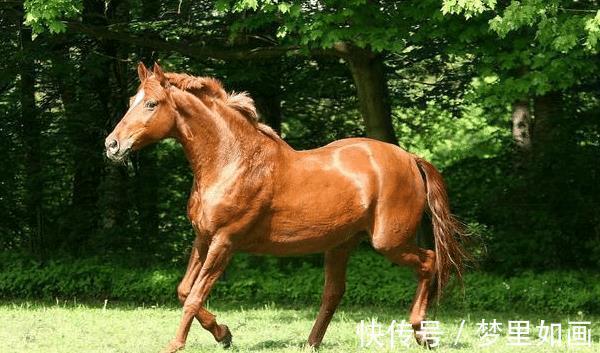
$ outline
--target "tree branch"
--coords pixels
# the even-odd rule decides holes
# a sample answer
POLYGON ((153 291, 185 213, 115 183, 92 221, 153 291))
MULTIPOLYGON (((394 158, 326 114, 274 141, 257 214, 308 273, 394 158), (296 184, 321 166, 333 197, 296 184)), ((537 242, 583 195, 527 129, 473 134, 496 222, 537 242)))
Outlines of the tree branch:
POLYGON ((85 25, 79 22, 65 22, 68 32, 81 33, 102 39, 120 41, 139 46, 161 51, 174 51, 187 56, 202 59, 211 58, 225 60, 254 60, 274 58, 285 55, 309 55, 313 56, 336 55, 336 50, 303 50, 298 46, 272 46, 248 48, 244 47, 215 47, 185 42, 174 42, 150 35, 142 35, 129 32, 111 30, 105 27, 85 25))

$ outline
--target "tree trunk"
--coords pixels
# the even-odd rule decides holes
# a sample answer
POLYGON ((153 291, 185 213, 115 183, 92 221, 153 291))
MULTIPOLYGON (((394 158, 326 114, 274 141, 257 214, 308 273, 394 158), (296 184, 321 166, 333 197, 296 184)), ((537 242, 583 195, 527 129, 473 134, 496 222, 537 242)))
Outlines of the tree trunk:
MULTIPOLYGON (((159 212, 158 207, 159 199, 158 190, 157 159, 154 146, 149 146, 136 153, 135 164, 135 193, 136 207, 138 211, 138 221, 140 233, 140 243, 143 249, 138 250, 147 251, 155 246, 158 240, 159 228, 159 212)), ((151 0, 142 2, 142 15, 144 21, 152 21, 158 18, 160 11, 160 2, 156 0, 151 0)), ((139 53, 140 59, 150 67, 156 59, 156 53, 150 49, 141 47, 139 53)), ((137 81, 137 74, 135 74, 136 79, 137 81)))
POLYGON ((562 126, 563 114, 563 110, 562 93, 557 91, 553 91, 534 98, 534 122, 532 138, 533 146, 537 153, 544 153, 549 151, 555 147, 563 146, 566 141, 563 141, 565 130, 562 126))
MULTIPOLYGON (((104 171, 103 187, 100 197, 104 212, 103 229, 103 244, 106 248, 115 249, 125 249, 130 243, 134 241, 134 237, 123 237, 122 234, 132 230, 128 211, 133 208, 131 199, 136 201, 139 199, 130 197, 129 175, 125 166, 111 163, 103 163, 104 171)), ((132 69, 132 65, 124 60, 128 58, 130 53, 130 48, 127 43, 110 40, 105 40, 100 43, 103 52, 110 60, 106 62, 106 71, 111 72, 109 79, 111 86, 110 92, 105 92, 109 101, 103 134, 103 138, 110 132, 127 111, 129 97, 132 93, 129 83, 134 76, 137 81, 137 76, 132 69)), ((119 23, 129 23, 130 2, 111 2, 107 8, 106 14, 109 21, 119 23)))
POLYGON ((257 75, 258 79, 249 83, 249 90, 255 102, 257 110, 262 121, 279 133, 281 130, 282 117, 281 102, 281 96, 282 92, 281 85, 281 58, 276 58, 268 60, 251 62, 249 69, 257 71, 257 75))
POLYGON ((282 132, 281 131, 282 118, 281 105, 281 96, 277 93, 272 93, 271 95, 255 94, 254 97, 258 113, 264 123, 268 125, 272 128, 278 133, 282 132))
MULTIPOLYGON (((159 0, 146 0, 142 2, 142 21, 153 21, 157 19, 160 13, 161 5, 159 0)), ((140 60, 145 63, 146 67, 151 67, 156 59, 156 53, 153 48, 150 48, 142 45, 139 49, 140 60)), ((184 9, 185 13, 189 10, 188 6, 191 6, 191 1, 190 4, 185 4, 184 9)))
POLYGON ((531 149, 531 124, 529 102, 526 98, 522 100, 519 100, 513 103, 512 112, 512 130, 513 140, 515 144, 521 151, 526 152, 531 149))
POLYGON ((366 133, 368 137, 395 144, 397 144, 397 140, 393 128, 391 116, 391 105, 387 83, 384 64, 382 56, 376 54, 369 50, 346 45, 337 46, 338 51, 342 50, 342 55, 347 61, 355 83, 359 104, 359 109, 365 123, 366 133))
POLYGON ((35 101, 35 69, 32 48, 32 34, 31 29, 21 25, 19 33, 21 48, 20 77, 20 93, 21 115, 25 156, 26 207, 28 230, 30 241, 30 250, 39 257, 43 257, 42 213, 42 200, 43 184, 41 168, 40 148, 41 128, 40 119, 35 101))
MULTIPOLYGON (((75 77, 64 78, 63 98, 68 118, 67 130, 73 148, 74 172, 70 213, 66 224, 68 232, 65 246, 75 255, 81 254, 103 242, 98 237, 98 227, 101 213, 99 209, 100 193, 99 189, 105 171, 103 153, 104 128, 110 116, 109 109, 111 90, 109 77, 110 73, 110 58, 105 55, 99 55, 98 52, 105 54, 105 49, 101 41, 94 39, 80 41, 81 61, 73 64, 73 68, 79 67, 75 77)), ((84 1, 84 22, 94 25, 106 25, 104 1, 84 1)))

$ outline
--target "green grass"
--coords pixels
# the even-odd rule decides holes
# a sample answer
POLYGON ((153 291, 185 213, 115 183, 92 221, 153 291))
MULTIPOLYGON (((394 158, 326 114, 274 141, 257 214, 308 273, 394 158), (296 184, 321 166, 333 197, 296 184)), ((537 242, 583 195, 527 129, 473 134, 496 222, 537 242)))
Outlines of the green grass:
MULTIPOLYGON (((57 305, 25 302, 16 304, 5 303, 0 306, 0 352, 157 352, 172 338, 181 315, 181 309, 173 307, 140 307, 109 303, 104 311, 101 304, 76 304, 72 302, 57 305)), ((464 313, 439 312, 430 314, 430 319, 439 320, 444 331, 439 352, 541 352, 600 352, 600 316, 591 316, 581 313, 577 315, 500 313, 486 312, 464 313), (567 321, 592 321, 592 347, 567 347, 566 343, 559 347, 540 346, 516 347, 508 345, 506 335, 501 336, 497 343, 487 348, 479 348, 476 323, 482 319, 489 321, 495 319, 503 323, 504 335, 509 320, 531 320, 531 326, 537 325, 539 319, 562 323, 565 341, 567 321), (452 345, 462 319, 466 321, 458 346, 452 345)), ((317 307, 302 307, 290 308, 274 305, 260 307, 211 307, 219 322, 227 324, 232 331, 234 340, 230 352, 294 352, 309 351, 304 345, 317 311, 317 307)), ((361 320, 376 318, 385 332, 392 320, 406 319, 406 308, 354 308, 342 307, 336 314, 329 328, 320 351, 325 352, 426 352, 410 339, 410 348, 398 347, 391 349, 384 337, 384 348, 361 348, 356 329, 361 320)), ((197 322, 192 327, 185 352, 225 352, 197 322)), ((537 337, 537 330, 532 326, 531 337, 537 337)))

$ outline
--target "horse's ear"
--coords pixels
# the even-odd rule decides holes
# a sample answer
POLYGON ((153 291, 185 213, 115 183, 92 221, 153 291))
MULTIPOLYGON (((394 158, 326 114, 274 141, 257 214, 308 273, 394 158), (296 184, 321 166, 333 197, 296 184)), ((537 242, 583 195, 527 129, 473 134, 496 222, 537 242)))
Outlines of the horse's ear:
POLYGON ((138 74, 141 83, 142 82, 150 75, 150 74, 149 70, 146 67, 143 62, 140 61, 137 68, 138 74))
POLYGON ((157 62, 155 62, 153 68, 153 73, 156 79, 160 82, 161 86, 165 87, 166 88, 169 84, 162 69, 157 62))

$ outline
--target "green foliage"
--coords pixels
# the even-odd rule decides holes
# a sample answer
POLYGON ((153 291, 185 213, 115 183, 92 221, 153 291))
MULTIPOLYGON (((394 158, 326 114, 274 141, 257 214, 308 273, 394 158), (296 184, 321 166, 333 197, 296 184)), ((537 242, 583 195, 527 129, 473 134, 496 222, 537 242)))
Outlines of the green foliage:
POLYGON ((597 51, 596 45, 598 33, 597 27, 600 10, 572 8, 567 8, 572 2, 557 1, 525 0, 527 1, 513 1, 489 22, 491 29, 501 37, 506 37, 509 33, 518 31, 522 28, 536 28, 535 37, 540 44, 550 47, 557 51, 565 53, 583 44, 584 48, 593 52, 597 51))
POLYGON ((65 24, 61 21, 65 18, 71 18, 81 13, 83 6, 83 2, 80 0, 26 0, 24 3, 24 7, 26 11, 25 20, 25 24, 29 25, 37 32, 41 32, 47 29, 52 33, 57 33, 64 32, 66 28, 65 24))
POLYGON ((568 149, 562 145, 538 161, 529 161, 530 165, 521 164, 518 152, 508 152, 488 158, 465 158, 444 169, 455 211, 466 220, 486 225, 484 232, 488 253, 482 265, 486 270, 507 274, 516 274, 526 269, 595 268, 600 264, 597 250, 600 243, 597 226, 600 215, 597 208, 592 206, 598 202, 598 168, 588 164, 589 158, 598 153, 595 147, 573 145, 568 149), (568 155, 568 163, 559 162, 568 155))
POLYGON ((523 29, 527 30, 534 29, 534 40, 540 44, 560 52, 565 53, 578 47, 583 48, 592 52, 597 52, 598 48, 597 44, 599 32, 600 10, 596 8, 598 2, 590 1, 577 2, 557 0, 548 1, 542 0, 529 0, 513 1, 497 4, 496 0, 473 1, 455 0, 443 0, 442 10, 443 14, 463 14, 467 19, 484 14, 491 13, 496 13, 489 21, 489 28, 500 37, 504 38, 511 33, 517 32, 523 29))
POLYGON ((596 14, 593 18, 587 18, 585 25, 585 29, 587 32, 587 37, 585 42, 588 50, 593 50, 599 46, 598 42, 600 38, 600 10, 598 10, 596 14))
POLYGON ((472 158, 487 158, 495 156, 503 150, 503 142, 509 138, 507 130, 490 123, 489 118, 481 107, 477 105, 463 105, 460 112, 461 118, 456 117, 450 111, 440 109, 436 102, 430 101, 424 109, 414 108, 399 109, 396 114, 396 130, 401 139, 401 145, 408 150, 430 160, 437 166, 442 169, 460 161, 472 158))
MULTIPOLYGON (((145 303, 176 303, 176 288, 184 268, 163 267, 142 268, 119 265, 97 259, 60 260, 42 264, 16 256, 3 255, 0 264, 0 295, 6 299, 50 299, 59 298, 104 299, 145 303)), ((460 310, 477 310, 510 311, 516 308, 525 311, 572 313, 577 311, 597 312, 600 308, 597 298, 600 293, 600 276, 594 272, 554 271, 538 273, 527 271, 511 277, 475 272, 467 275, 464 294, 458 287, 448 291, 442 302, 444 308, 460 310)), ((321 265, 293 262, 282 270, 275 258, 268 258, 257 266, 254 257, 240 255, 235 257, 225 276, 217 285, 211 295, 212 300, 222 303, 247 303, 250 297, 253 304, 273 302, 283 304, 317 304, 322 296, 323 272, 321 265)), ((399 268, 371 250, 364 249, 354 254, 349 265, 347 287, 343 302, 349 305, 375 305, 399 307, 409 307, 416 288, 416 277, 406 268, 399 268)))
POLYGON ((407 36, 407 25, 404 15, 407 8, 400 4, 396 6, 387 6, 383 12, 378 4, 363 0, 342 1, 338 0, 330 0, 322 2, 296 1, 277 3, 271 1, 223 0, 217 3, 217 9, 223 12, 237 12, 248 11, 245 17, 238 20, 232 28, 234 33, 246 30, 255 30, 265 25, 275 23, 277 27, 276 36, 285 42, 292 44, 297 44, 311 48, 331 48, 336 44, 342 42, 350 42, 360 47, 369 47, 378 53, 385 50, 400 51, 405 48, 403 38, 407 36))
POLYGON ((472 27, 478 28, 478 21, 486 23, 487 31, 473 32, 465 40, 477 45, 478 50, 480 77, 496 77, 492 82, 487 82, 479 87, 488 90, 488 98, 512 101, 531 95, 542 95, 554 89, 565 89, 586 83, 588 78, 597 76, 599 68, 596 60, 592 65, 590 60, 597 53, 598 23, 598 9, 594 8, 595 2, 584 1, 578 4, 573 4, 569 1, 558 1, 527 0, 523 1, 511 1, 504 4, 491 3, 475 6, 476 10, 471 9, 471 2, 444 1, 443 12, 449 14, 462 14, 469 19, 474 15, 472 27), (496 42, 498 37, 505 41, 496 42))
POLYGON ((496 4, 496 0, 476 0, 472 1, 466 0, 444 0, 441 11, 445 14, 458 14, 463 13, 467 19, 471 18, 472 16, 480 14, 485 11, 490 10, 494 8, 496 4))
MULTIPOLYGON (((5 118, 0 129, 0 149, 8 167, 0 169, 0 243, 7 252, 26 252, 54 262, 42 288, 45 297, 57 292, 86 293, 85 285, 122 298, 141 299, 154 283, 168 301, 179 273, 159 267, 182 263, 194 235, 184 212, 192 177, 181 150, 173 140, 135 154, 127 166, 112 166, 102 159, 103 139, 126 110, 127 99, 137 88, 135 62, 160 60, 169 70, 220 77, 228 90, 249 91, 256 101, 275 108, 283 137, 297 149, 313 148, 344 137, 366 135, 358 109, 354 81, 344 61, 330 54, 340 41, 371 49, 384 61, 395 130, 400 145, 435 162, 448 181, 453 211, 483 233, 489 251, 482 268, 496 273, 517 274, 527 270, 596 268, 600 267, 599 132, 600 107, 598 45, 600 18, 596 1, 432 1, 375 2, 371 1, 218 1, 215 9, 213 2, 141 1, 86 2, 59 0, 46 1, 26 0, 24 19, 19 11, 2 11, 0 41, 4 55, 0 60, 0 112, 5 118), (57 259, 72 256, 122 257, 157 270, 141 270, 141 277, 123 272, 121 282, 105 279, 89 282, 90 271, 81 275, 84 285, 55 283, 69 276, 71 264, 57 259), (529 104, 534 148, 529 154, 516 150, 511 136, 511 110, 515 101, 529 104), (544 121, 535 104, 548 93, 561 98, 549 107, 558 113, 547 132, 540 131, 544 121), (264 49, 295 49, 280 56, 248 59, 243 54, 264 49), (22 104, 32 97, 38 130, 25 129, 23 123, 31 115, 22 104), (28 173, 32 140, 39 143, 36 157, 41 163, 36 174, 28 173), (226 60, 189 53, 189 47, 233 55, 226 60), (23 20, 37 32, 30 47, 25 46, 29 28, 21 26, 23 20), (59 35, 49 35, 64 30, 65 19, 80 24, 59 35), (32 188, 27 181, 32 175, 41 180, 42 187, 32 188), (35 208, 25 205, 31 196, 41 196, 35 208), (23 86, 28 73, 35 77, 26 90, 23 86)), ((299 259, 286 264, 303 269, 297 283, 286 282, 286 267, 249 259, 242 274, 252 273, 223 288, 238 296, 245 292, 276 297, 282 282, 262 280, 261 273, 285 282, 286 295, 295 298, 317 298, 320 272, 299 259)), ((372 294, 382 301, 398 290, 389 274, 380 274, 388 283, 366 278, 384 294, 372 294)), ((34 289, 15 276, 16 293, 30 294, 34 289)), ((366 302, 369 289, 357 289, 354 301, 366 302)), ((105 267, 99 273, 121 269, 105 267)))

